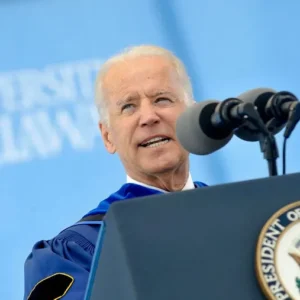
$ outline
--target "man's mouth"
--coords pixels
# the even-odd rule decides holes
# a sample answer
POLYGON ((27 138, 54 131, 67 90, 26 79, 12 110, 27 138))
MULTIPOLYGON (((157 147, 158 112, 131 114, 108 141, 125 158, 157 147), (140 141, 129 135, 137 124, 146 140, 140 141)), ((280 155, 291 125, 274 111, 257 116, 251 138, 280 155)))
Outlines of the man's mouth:
POLYGON ((140 144, 139 146, 146 147, 144 148, 149 147, 149 148, 152 147, 157 147, 165 144, 169 142, 171 139, 167 137, 155 137, 140 144))

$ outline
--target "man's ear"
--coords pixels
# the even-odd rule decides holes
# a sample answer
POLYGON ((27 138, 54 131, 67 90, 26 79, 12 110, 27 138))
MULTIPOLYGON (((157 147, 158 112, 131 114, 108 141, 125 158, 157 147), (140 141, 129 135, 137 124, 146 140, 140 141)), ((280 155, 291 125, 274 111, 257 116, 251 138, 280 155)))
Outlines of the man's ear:
POLYGON ((108 126, 103 123, 99 122, 99 127, 101 134, 105 147, 109 153, 113 154, 116 152, 116 148, 113 142, 112 138, 111 133, 108 126))

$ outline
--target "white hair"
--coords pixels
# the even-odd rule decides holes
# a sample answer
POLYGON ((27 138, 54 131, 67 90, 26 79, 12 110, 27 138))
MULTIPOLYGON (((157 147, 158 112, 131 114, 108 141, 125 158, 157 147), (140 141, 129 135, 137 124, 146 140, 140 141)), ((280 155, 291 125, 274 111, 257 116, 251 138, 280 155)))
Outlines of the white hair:
POLYGON ((126 48, 120 53, 108 59, 101 67, 99 71, 96 79, 95 88, 95 102, 99 115, 101 121, 108 125, 109 119, 108 121, 107 103, 103 87, 103 80, 110 67, 115 63, 123 61, 127 58, 134 58, 140 56, 151 56, 156 55, 165 57, 169 59, 174 66, 175 70, 177 73, 182 84, 183 91, 184 97, 183 101, 188 105, 192 104, 194 100, 193 92, 191 82, 184 65, 181 60, 177 57, 170 51, 161 47, 157 46, 149 45, 140 45, 126 48))

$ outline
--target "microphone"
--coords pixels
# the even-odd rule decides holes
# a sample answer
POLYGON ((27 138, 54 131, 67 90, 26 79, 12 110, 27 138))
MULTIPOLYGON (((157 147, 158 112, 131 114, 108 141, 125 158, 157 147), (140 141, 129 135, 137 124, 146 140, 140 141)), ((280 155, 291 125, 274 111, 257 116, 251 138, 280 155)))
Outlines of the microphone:
MULTIPOLYGON (((244 102, 252 103, 256 107, 259 114, 262 119, 271 133, 276 134, 280 132, 286 124, 286 128, 284 133, 284 137, 287 138, 290 136, 296 125, 300 119, 300 103, 294 94, 286 91, 276 92, 275 90, 267 88, 259 88, 250 90, 236 97, 244 102)), ((234 133, 241 138, 249 133, 253 138, 256 134, 253 132, 253 128, 247 126, 240 128, 234 133)))
MULTIPOLYGON (((287 141, 300 119, 300 103, 295 95, 287 91, 276 92, 275 90, 267 88, 259 88, 250 90, 237 97, 242 101, 254 104, 267 127, 270 132, 274 134, 278 133, 286 125, 283 137, 284 137, 282 155, 282 170, 283 176, 286 172, 286 145, 287 141)), ((246 132, 250 133, 251 129, 248 127, 241 127, 234 133, 239 137, 245 136, 246 132)), ((251 133, 253 137, 253 132, 251 132, 251 133)))
MULTIPOLYGON (((187 108, 178 118, 176 124, 176 132, 178 140, 181 144, 188 152, 199 155, 206 155, 214 152, 226 145, 232 138, 235 130, 247 122, 253 123, 253 127, 267 135, 269 134, 264 124, 252 103, 243 101, 236 98, 229 98, 222 102, 214 100, 201 101, 187 108)), ((262 136, 258 136, 255 140, 259 140, 262 136)), ((247 139, 248 135, 244 138, 247 139)))

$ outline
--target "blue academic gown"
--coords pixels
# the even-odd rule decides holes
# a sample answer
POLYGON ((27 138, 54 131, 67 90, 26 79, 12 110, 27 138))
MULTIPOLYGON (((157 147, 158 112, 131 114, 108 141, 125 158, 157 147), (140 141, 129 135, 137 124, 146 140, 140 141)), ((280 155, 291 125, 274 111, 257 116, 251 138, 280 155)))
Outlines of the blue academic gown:
MULTIPOLYGON (((100 227, 103 221, 84 221, 87 217, 101 214, 105 215, 111 204, 116 201, 122 201, 127 199, 157 194, 163 193, 160 191, 131 183, 126 183, 116 192, 111 195, 106 199, 100 202, 99 206, 84 215, 82 220, 65 229, 52 239, 39 241, 34 245, 32 251, 25 261, 24 269, 25 273, 25 288, 24 299, 33 300, 52 300, 56 299, 71 300, 83 300, 89 277, 90 270, 100 227)), ((196 187, 202 187, 207 185, 201 182, 194 182, 196 187)))

